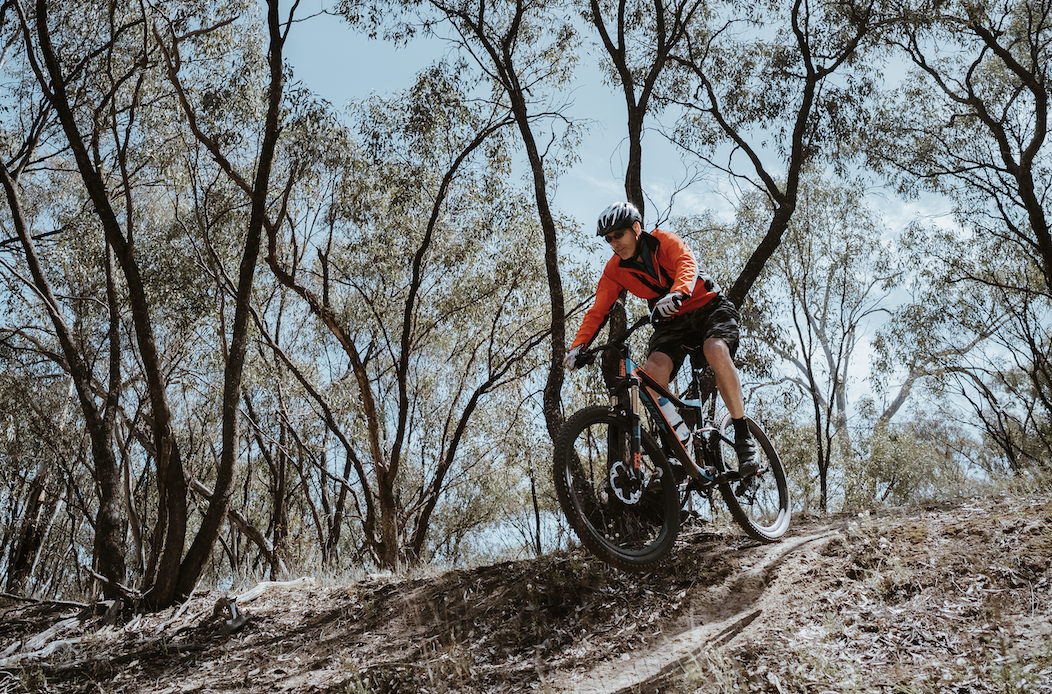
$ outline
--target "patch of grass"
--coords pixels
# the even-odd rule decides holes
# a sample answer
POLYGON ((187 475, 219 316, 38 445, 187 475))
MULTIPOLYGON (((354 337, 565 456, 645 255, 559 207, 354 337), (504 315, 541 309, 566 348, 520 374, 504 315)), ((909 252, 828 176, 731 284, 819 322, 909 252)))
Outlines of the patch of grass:
POLYGON ((985 660, 952 670, 944 668, 929 673, 918 681, 909 681, 909 669, 903 669, 900 677, 877 677, 866 663, 841 658, 835 648, 815 648, 811 644, 786 648, 776 647, 769 651, 753 651, 747 647, 729 652, 714 650, 696 656, 683 666, 682 674, 668 682, 663 691, 669 694, 887 694, 945 694, 949 692, 1025 694, 1048 691, 1050 669, 1044 665, 1004 659, 993 652, 985 653, 985 660))
POLYGON ((339 669, 348 671, 349 675, 348 679, 344 680, 338 690, 343 694, 374 694, 374 690, 367 678, 363 677, 358 666, 357 662, 350 658, 343 657, 338 660, 339 669))
POLYGON ((999 694, 1043 694, 1052 690, 1052 646, 1047 646, 1040 655, 1028 657, 1021 657, 1011 649, 1010 639, 1004 636, 997 643, 960 656, 951 664, 942 666, 900 690, 905 694, 941 694, 945 692, 995 692, 999 694))
POLYGON ((433 686, 444 686, 454 682, 458 688, 478 685, 472 654, 462 645, 454 640, 449 646, 433 649, 425 663, 427 679, 433 686))
POLYGON ((683 672, 678 685, 683 688, 674 691, 695 694, 706 692, 730 692, 749 691, 745 670, 738 661, 728 657, 717 649, 700 654, 696 654, 688 661, 682 665, 683 672))
POLYGON ((46 674, 43 669, 35 667, 19 669, 17 676, 13 673, 8 672, 2 673, 8 677, 0 681, 5 687, 3 691, 45 692, 48 691, 48 682, 46 674), (7 685, 15 687, 14 689, 6 689, 7 685))
POLYGON ((866 694, 883 690, 864 684, 867 674, 862 667, 846 667, 842 661, 828 659, 823 651, 803 648, 778 653, 776 657, 771 653, 759 653, 746 648, 731 653, 713 649, 697 655, 685 664, 678 682, 670 683, 669 694, 724 694, 731 693, 754 694, 809 694, 821 692, 835 692, 839 694, 866 694))
POLYGON ((369 684, 357 678, 352 678, 343 684, 342 692, 345 694, 373 694, 373 690, 369 684))

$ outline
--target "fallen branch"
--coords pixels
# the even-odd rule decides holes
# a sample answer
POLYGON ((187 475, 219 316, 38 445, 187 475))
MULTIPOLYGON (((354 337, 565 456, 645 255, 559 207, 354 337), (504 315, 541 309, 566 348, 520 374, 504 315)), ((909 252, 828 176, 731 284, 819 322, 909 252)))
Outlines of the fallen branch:
POLYGON ((31 652, 41 648, 59 634, 77 627, 82 623, 79 617, 75 617, 63 620, 43 632, 25 642, 24 651, 31 652))
POLYGON ((81 621, 77 616, 59 622, 43 632, 29 639, 22 644, 21 648, 23 652, 14 654, 19 649, 15 643, 4 652, 4 659, 0 661, 0 666, 5 668, 14 666, 23 661, 47 658, 59 648, 71 645, 70 641, 60 639, 53 640, 55 636, 80 626, 81 621))
POLYGON ((85 603, 65 601, 43 600, 36 598, 21 596, 5 592, 0 592, 0 598, 2 598, 34 604, 44 604, 62 607, 74 607, 84 609, 90 606, 85 603))
POLYGON ((249 615, 238 607, 239 603, 244 604, 257 598, 271 588, 289 588, 314 584, 314 577, 303 577, 299 579, 287 581, 268 581, 260 582, 250 590, 236 597, 224 596, 217 601, 213 610, 213 618, 221 618, 226 615, 221 628, 223 633, 230 634, 240 630, 249 620, 249 615))
POLYGON ((312 577, 302 577, 298 579, 287 581, 266 581, 260 582, 252 589, 234 598, 236 602, 243 604, 255 599, 271 588, 288 588, 306 585, 313 585, 316 580, 312 577))

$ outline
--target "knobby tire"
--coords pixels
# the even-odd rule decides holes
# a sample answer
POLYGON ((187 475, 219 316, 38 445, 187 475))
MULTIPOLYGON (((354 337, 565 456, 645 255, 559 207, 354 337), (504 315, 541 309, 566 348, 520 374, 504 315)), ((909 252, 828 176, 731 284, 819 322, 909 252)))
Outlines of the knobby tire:
MULTIPOLYGON (((770 543, 779 540, 788 529, 791 517, 791 501, 784 469, 776 450, 764 431, 755 421, 748 419, 749 428, 757 445, 757 455, 761 468, 755 477, 744 480, 720 483, 719 490, 733 518, 749 536, 761 542, 770 543)), ((720 424, 719 430, 724 436, 733 440, 733 430, 730 415, 726 414, 720 424)), ((732 446, 722 442, 721 449, 725 466, 730 461, 736 461, 736 455, 732 446)))
POLYGON ((556 438, 553 473, 557 495, 565 516, 581 542, 594 554, 612 566, 631 571, 645 570, 656 566, 671 550, 679 530, 680 514, 680 497, 668 461, 653 437, 643 430, 641 441, 641 467, 644 473, 643 485, 617 494, 613 485, 624 486, 629 434, 628 419, 608 407, 592 406, 575 413, 563 425, 556 438))

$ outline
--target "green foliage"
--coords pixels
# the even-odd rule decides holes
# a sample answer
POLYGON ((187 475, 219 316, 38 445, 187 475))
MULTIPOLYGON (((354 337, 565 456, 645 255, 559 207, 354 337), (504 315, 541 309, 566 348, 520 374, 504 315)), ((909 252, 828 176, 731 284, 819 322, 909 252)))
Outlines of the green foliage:
MULTIPOLYGON (((929 5, 902 8, 909 22, 888 23, 880 45, 859 62, 850 45, 871 26, 867 6, 809 5, 795 32, 784 5, 762 2, 695 7, 688 39, 655 93, 676 126, 667 131, 704 170, 730 172, 751 152, 758 191, 727 188, 737 198, 733 220, 705 214, 669 222, 695 248, 701 267, 727 290, 767 235, 795 173, 762 175, 772 156, 796 166, 836 152, 840 171, 851 148, 865 145, 872 166, 910 196, 931 190, 950 198, 957 226, 911 226, 893 246, 860 187, 805 172, 782 245, 741 306, 745 339, 739 352, 751 412, 768 427, 786 463, 799 511, 814 511, 829 493, 850 507, 903 503, 968 488, 970 476, 1041 473, 1052 466, 1051 302, 1039 235, 1051 167, 1035 118, 1047 92, 1045 24, 1033 21, 1039 6, 929 5), (894 48, 914 58, 916 67, 859 131, 881 58, 894 48), (862 409, 847 401, 865 387, 853 370, 866 317, 888 315, 871 341, 873 374, 862 409), (1000 51, 990 50, 979 29, 997 25, 1000 51), (813 109, 797 124, 809 87, 819 84, 813 109), (945 404, 927 409, 902 406, 922 395, 945 404), (838 80, 816 79, 815 67, 837 68, 838 80)), ((376 488, 385 469, 394 469, 395 524, 414 561, 458 563, 549 549, 561 531, 549 479, 549 447, 537 398, 549 363, 547 277, 533 181, 518 178, 522 144, 508 117, 515 96, 527 100, 545 174, 555 177, 573 163, 582 123, 567 121, 559 103, 579 71, 580 29, 564 3, 494 3, 340 4, 345 18, 400 40, 452 26, 459 48, 422 70, 404 93, 375 95, 339 114, 286 71, 288 82, 268 211, 275 235, 262 254, 321 302, 362 359, 364 383, 349 369, 347 348, 261 256, 242 405, 241 459, 233 505, 248 527, 229 526, 205 576, 215 584, 280 566, 374 562, 376 488), (493 60, 521 69, 518 93, 493 60), (274 544, 274 557, 248 541, 254 531, 274 544), (379 402, 377 422, 366 421, 367 395, 379 402), (471 25, 485 7, 482 32, 471 25)), ((146 6, 48 4, 48 20, 73 96, 74 119, 88 141, 142 275, 185 470, 208 489, 216 481, 232 298, 249 218, 245 182, 253 179, 267 97, 267 34, 257 4, 186 2, 146 6), (172 60, 205 142, 195 137, 167 72, 172 60)), ((1 243, 4 319, 0 332, 0 482, 6 555, 39 469, 46 466, 48 511, 61 501, 29 590, 73 595, 89 584, 79 564, 63 559, 90 555, 98 491, 84 438, 85 423, 68 388, 66 358, 16 243, 1 243)), ((110 311, 102 224, 57 123, 45 112, 14 16, 7 13, 0 130, 5 161, 19 168, 20 197, 49 283, 93 378, 92 405, 101 407, 108 377, 110 311)), ((113 446, 127 472, 133 524, 149 553, 160 508, 150 429, 153 418, 126 285, 117 277, 118 365, 113 446)), ((579 240, 594 237, 557 213, 566 309, 589 303, 595 271, 579 240)), ((625 5, 627 65, 638 84, 655 50, 650 5, 625 5)), ((563 409, 606 399, 595 371, 569 375, 563 409)), ((193 533, 207 504, 195 496, 187 523, 193 533)), ((6 206, 0 217, 6 239, 15 237, 6 206)), ((629 299, 629 315, 642 313, 644 304, 629 299)))
POLYGON ((877 429, 862 442, 862 455, 857 459, 848 461, 845 472, 845 509, 864 509, 881 505, 897 506, 920 500, 950 498, 966 492, 975 482, 969 479, 969 473, 975 474, 971 461, 977 449, 976 442, 961 429, 944 420, 919 414, 913 420, 877 429))
MULTIPOLYGON (((866 8, 835 3, 815 5, 789 5, 761 0, 755 2, 719 4, 708 9, 706 28, 695 28, 688 48, 679 57, 679 63, 694 77, 681 80, 682 91, 672 99, 688 106, 685 116, 676 125, 675 140, 688 151, 719 167, 737 168, 735 162, 725 163, 722 150, 732 132, 738 136, 732 158, 749 151, 761 153, 770 167, 770 155, 779 166, 794 160, 809 162, 822 153, 835 154, 852 136, 858 114, 864 110, 876 76, 875 66, 860 59, 854 44, 871 32, 871 14, 866 8), (806 132, 799 131, 801 115, 806 121, 806 132), (837 80, 829 76, 835 71, 845 75, 837 80)), ((768 180, 760 188, 772 185, 768 180)))

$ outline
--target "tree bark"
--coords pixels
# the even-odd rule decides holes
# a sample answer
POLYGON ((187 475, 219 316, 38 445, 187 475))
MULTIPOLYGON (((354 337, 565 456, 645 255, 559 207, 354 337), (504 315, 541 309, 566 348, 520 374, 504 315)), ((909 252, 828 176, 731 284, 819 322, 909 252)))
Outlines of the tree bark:
POLYGON ((283 38, 277 0, 268 0, 267 13, 270 43, 268 57, 270 72, 267 115, 252 188, 250 217, 240 264, 236 294, 235 311, 225 371, 222 412, 222 449, 213 496, 208 505, 199 530, 184 560, 176 593, 178 599, 186 599, 193 590, 227 518, 240 449, 240 413, 241 387, 248 342, 253 282, 262 243, 263 230, 266 222, 271 173, 280 135, 281 113, 284 89, 283 38))
POLYGON ((163 510, 159 512, 154 535, 153 559, 147 573, 148 603, 158 608, 174 603, 181 559, 186 533, 186 496, 179 448, 173 432, 171 409, 168 403, 163 365, 156 345, 148 300, 131 241, 125 238, 110 200, 104 177, 95 167, 69 101, 66 78, 54 49, 47 21, 49 4, 44 0, 36 0, 36 32, 47 75, 38 72, 38 80, 51 106, 55 109, 85 186, 109 243, 113 249, 125 279, 140 359, 143 367, 152 409, 153 434, 158 474, 158 490, 163 510))

